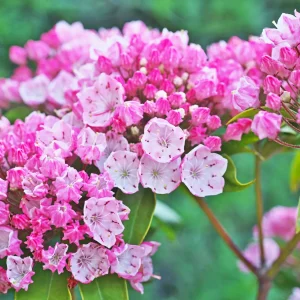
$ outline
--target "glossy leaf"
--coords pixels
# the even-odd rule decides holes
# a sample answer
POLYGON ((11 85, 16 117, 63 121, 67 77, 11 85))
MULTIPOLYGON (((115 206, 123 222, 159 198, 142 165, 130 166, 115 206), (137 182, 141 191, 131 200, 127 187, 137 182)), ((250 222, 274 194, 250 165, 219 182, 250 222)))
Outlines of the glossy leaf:
POLYGON ((124 241, 131 244, 139 245, 144 239, 150 227, 154 212, 156 204, 156 200, 155 195, 150 189, 145 189, 140 186, 139 191, 134 194, 124 194, 119 190, 117 193, 116 198, 123 201, 125 205, 130 208, 129 220, 124 223, 125 227, 123 234, 124 241))
POLYGON ((57 272, 53 273, 49 270, 43 270, 41 264, 37 263, 34 268, 35 275, 32 278, 34 282, 29 285, 28 291, 21 290, 15 294, 15 300, 42 300, 40 299, 47 300, 70 300, 72 299, 70 291, 67 285, 67 279, 69 276, 68 272, 65 272, 59 276, 57 272))
POLYGON ((181 223, 181 218, 179 214, 174 210, 170 207, 164 203, 158 200, 156 202, 155 212, 154 210, 154 216, 159 219, 165 223, 173 224, 177 224, 181 223))
POLYGON ((295 154, 294 158, 291 165, 290 176, 290 186, 291 190, 295 192, 299 189, 300 185, 300 151, 297 151, 295 154))
POLYGON ((241 183, 237 178, 237 171, 235 165, 233 161, 228 155, 224 154, 223 156, 228 160, 228 165, 225 175, 224 173, 225 184, 224 188, 224 192, 231 192, 240 191, 247 188, 252 185, 255 181, 255 179, 247 183, 241 183))
POLYGON ((129 299, 126 280, 120 278, 115 274, 110 274, 97 278, 88 284, 79 284, 80 293, 82 300, 127 300, 129 299))
POLYGON ((250 147, 250 145, 256 143, 259 139, 257 136, 252 133, 248 133, 250 134, 243 135, 241 139, 241 141, 236 141, 234 140, 226 142, 223 142, 221 150, 223 150, 221 152, 228 155, 231 155, 239 153, 255 153, 255 150, 250 147))
POLYGON ((9 110, 5 113, 5 117, 12 123, 13 123, 18 119, 24 120, 32 111, 32 109, 26 106, 20 106, 13 108, 9 110))
POLYGON ((236 115, 228 121, 226 125, 227 125, 236 121, 241 118, 252 118, 260 111, 257 109, 251 108, 249 109, 248 109, 236 115))

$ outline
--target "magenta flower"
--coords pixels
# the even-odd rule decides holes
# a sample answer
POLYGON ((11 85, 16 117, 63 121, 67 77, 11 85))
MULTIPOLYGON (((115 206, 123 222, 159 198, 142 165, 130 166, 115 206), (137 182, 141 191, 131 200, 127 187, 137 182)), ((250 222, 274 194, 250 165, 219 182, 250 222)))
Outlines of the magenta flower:
POLYGON ((109 248, 113 246, 116 242, 116 236, 123 232, 124 228, 119 215, 119 202, 113 197, 107 197, 99 199, 93 197, 85 201, 84 208, 84 222, 89 228, 94 239, 101 244, 109 248))
POLYGON ((90 243, 80 246, 77 251, 77 252, 71 255, 70 263, 70 267, 73 277, 80 282, 85 283, 89 283, 96 278, 104 275, 108 273, 109 265, 109 261, 106 252, 105 248, 100 246, 95 243, 90 243))
POLYGON ((272 139, 276 139, 277 136, 280 130, 281 123, 282 119, 282 116, 274 113, 270 113, 265 111, 261 111, 257 114, 256 114, 254 118, 251 126, 251 130, 261 139, 267 138, 272 139))
POLYGON ((6 294, 8 290, 9 290, 11 286, 10 282, 9 282, 7 277, 6 270, 4 268, 0 267, 0 293, 2 294, 6 294))
POLYGON ((19 255, 23 254, 22 250, 20 248, 22 241, 18 239, 18 232, 7 226, 0 226, 0 258, 3 258, 9 255, 19 255))
POLYGON ((55 182, 53 182, 54 187, 55 185, 57 200, 65 202, 63 201, 69 202, 73 201, 78 204, 80 197, 81 199, 81 190, 80 190, 83 184, 83 181, 76 169, 72 168, 73 167, 68 167, 61 175, 61 176, 56 178, 55 182))
POLYGON ((154 118, 145 126, 144 134, 142 138, 142 146, 145 153, 149 155, 153 159, 158 162, 163 163, 167 163, 180 156, 184 152, 185 137, 184 133, 181 128, 172 125, 164 119, 154 118))
POLYGON ((139 173, 142 186, 150 188, 154 192, 160 194, 166 194, 170 193, 176 189, 179 185, 181 181, 181 169, 180 167, 181 163, 181 159, 180 157, 168 163, 160 163, 154 160, 146 154, 144 154, 141 159, 139 169, 139 173))
POLYGON ((5 200, 7 197, 8 182, 7 181, 0 178, 0 200, 5 200))
POLYGON ((181 177, 182 181, 188 188, 192 194, 196 196, 201 197, 212 195, 216 195, 222 193, 224 185, 224 180, 223 176, 226 170, 227 166, 227 160, 220 155, 210 152, 210 149, 202 145, 199 145, 187 154, 184 158, 182 164, 182 172, 181 177))
POLYGON ((53 205, 48 207, 47 209, 49 213, 49 217, 51 218, 51 223, 57 227, 62 227, 64 228, 73 218, 77 216, 75 212, 72 208, 70 204, 66 203, 61 203, 57 202, 53 205))
POLYGON ((127 151, 115 151, 117 152, 112 152, 105 162, 104 167, 106 171, 110 176, 114 182, 114 186, 119 188, 125 193, 129 194, 134 193, 138 191, 139 179, 138 174, 139 160, 136 153, 131 152, 127 151))
POLYGON ((63 235, 63 240, 69 240, 70 243, 73 243, 79 246, 79 241, 84 239, 84 234, 88 233, 89 232, 86 225, 81 225, 80 226, 79 221, 75 221, 65 226, 64 230, 63 228, 64 237, 63 235))
POLYGON ((83 120, 85 124, 92 126, 106 126, 110 124, 112 116, 113 116, 118 105, 123 103, 124 90, 122 85, 117 81, 104 73, 102 73, 94 84, 93 86, 85 88, 79 94, 78 92, 78 97, 83 107, 83 120))
POLYGON ((8 223, 10 215, 9 206, 9 204, 5 204, 4 202, 0 201, 0 225, 4 225, 8 223))

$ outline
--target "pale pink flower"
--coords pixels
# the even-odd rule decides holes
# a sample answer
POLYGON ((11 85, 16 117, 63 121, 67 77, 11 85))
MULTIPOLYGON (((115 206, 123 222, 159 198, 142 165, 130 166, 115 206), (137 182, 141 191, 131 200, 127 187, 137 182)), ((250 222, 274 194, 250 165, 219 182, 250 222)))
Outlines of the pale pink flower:
POLYGON ((48 93, 48 87, 50 82, 48 78, 43 74, 41 74, 31 79, 30 79, 22 83, 21 83, 19 91, 21 97, 25 104, 32 106, 39 105, 45 103, 48 93))
POLYGON ((300 300, 300 288, 293 288, 292 293, 289 297, 288 300, 300 300))
POLYGON ((85 124, 92 126, 108 126, 111 122, 111 120, 115 113, 117 106, 123 103, 124 90, 122 85, 118 81, 104 73, 102 73, 97 79, 93 86, 84 88, 81 92, 78 93, 78 97, 83 107, 83 120, 85 124))
POLYGON ((92 173, 87 181, 84 185, 84 191, 85 189, 88 193, 88 197, 95 197, 100 198, 108 196, 112 196, 113 194, 114 193, 110 192, 114 186, 114 183, 110 176, 107 172, 103 172, 105 173, 99 175, 95 174, 92 173))
POLYGON ((127 151, 115 151, 117 152, 112 152, 105 162, 104 167, 106 171, 110 176, 114 182, 115 187, 119 188, 125 193, 131 194, 138 191, 139 179, 138 174, 139 160, 136 153, 131 152, 127 151))
POLYGON ((116 235, 123 233, 124 228, 119 215, 119 202, 115 198, 111 197, 107 197, 99 199, 93 197, 85 201, 84 208, 84 221, 89 228, 91 232, 94 239, 101 244, 109 248, 113 246, 116 242, 116 235))
POLYGON ((220 155, 213 153, 211 153, 210 149, 202 145, 199 145, 189 152, 184 158, 182 164, 182 172, 181 177, 182 181, 188 188, 192 194, 196 196, 201 197, 212 195, 216 195, 222 193, 225 182, 223 176, 227 168, 227 160, 220 155))
POLYGON ((27 52, 28 58, 35 61, 38 61, 47 57, 50 53, 50 48, 47 44, 42 41, 37 41, 29 40, 25 45, 25 49, 27 52))
POLYGON ((43 233, 41 232, 33 231, 28 235, 27 235, 25 244, 26 244, 28 249, 32 252, 39 252, 42 248, 43 250, 43 242, 44 244, 43 233))
POLYGON ((31 277, 36 273, 32 271, 33 265, 33 260, 31 257, 27 257, 23 258, 16 256, 8 256, 7 261, 7 276, 9 281, 15 289, 17 291, 18 291, 23 288, 26 292, 29 284, 33 283, 31 277))
POLYGON ((112 264, 111 268, 112 272, 116 273, 120 276, 126 279, 128 279, 131 277, 136 275, 141 265, 141 259, 144 255, 145 251, 143 247, 139 246, 126 244, 120 252, 115 251, 114 254, 116 256, 115 260, 112 264))
MULTIPOLYGON (((265 251, 265 260, 266 258, 265 265, 266 267, 270 267, 275 260, 277 259, 280 254, 280 248, 276 242, 271 239, 265 238, 263 242, 264 247, 265 251)), ((249 244, 246 249, 243 253, 246 258, 256 267, 259 268, 260 266, 260 248, 258 243, 254 241, 254 243, 249 244)), ((243 272, 248 273, 249 269, 240 261, 239 260, 238 265, 239 269, 243 272)))
MULTIPOLYGON (((263 231, 265 237, 277 237, 282 239, 285 241, 289 240, 294 236, 295 232, 296 223, 297 215, 297 207, 291 207, 277 206, 274 207, 264 215, 262 223, 263 231)), ((257 228, 255 225, 254 232, 255 236, 257 236, 257 228)))
POLYGON ((106 254, 106 250, 102 247, 95 243, 91 243, 80 246, 77 251, 77 252, 71 255, 70 263, 70 267, 73 277, 78 281, 85 284, 89 283, 98 277, 108 274, 109 264, 108 256, 106 254))
POLYGON ((61 203, 57 202, 53 205, 48 207, 47 209, 49 212, 49 216, 51 219, 51 223, 57 227, 62 227, 64 228, 73 218, 77 216, 75 212, 72 208, 70 204, 66 203, 61 203))
POLYGON ((5 200, 7 197, 8 181, 4 180, 0 178, 0 200, 5 200))
POLYGON ((82 129, 77 137, 77 148, 75 152, 81 159, 84 164, 90 164, 94 161, 95 161, 99 160, 107 145, 106 140, 105 134, 93 131, 90 127, 86 127, 82 129))
POLYGON ((142 185, 146 188, 150 188, 155 193, 162 194, 166 194, 170 193, 176 189, 179 185, 181 181, 181 170, 180 166, 181 162, 181 158, 180 157, 168 163, 160 163, 154 160, 146 154, 144 154, 141 159, 139 169, 139 173, 142 185))
POLYGON ((18 232, 7 226, 0 226, 0 258, 3 258, 9 255, 19 255, 23 254, 23 253, 20 248, 22 241, 18 239, 18 232))
POLYGON ((74 77, 69 73, 62 70, 51 82, 49 85, 48 89, 48 93, 49 99, 50 101, 57 105, 65 105, 66 103, 65 93, 70 87, 73 81, 74 77))
POLYGON ((69 245, 56 243, 55 247, 54 248, 50 246, 49 246, 48 250, 42 250, 42 262, 44 263, 43 267, 44 271, 45 269, 49 269, 53 272, 57 271, 59 275, 63 272, 66 265, 66 261, 68 257, 67 253, 68 247, 68 246, 69 245))
POLYGON ((0 294, 7 294, 7 292, 10 288, 11 286, 10 282, 9 282, 7 277, 6 270, 4 268, 0 267, 0 294))
POLYGON ((236 89, 232 91, 231 102, 232 100, 232 107, 238 111, 242 111, 248 108, 255 108, 259 106, 259 87, 250 77, 244 76, 239 80, 239 81, 236 89))
POLYGON ((151 119, 145 127, 144 132, 142 139, 142 145, 143 149, 150 157, 156 161, 161 163, 165 163, 169 162, 178 157, 184 152, 185 136, 183 131, 181 128, 173 126, 167 120, 156 118, 151 119))
POLYGON ((71 167, 67 167, 67 169, 62 173, 60 177, 57 177, 53 184, 56 190, 56 195, 58 200, 60 201, 64 201, 69 202, 73 201, 78 204, 80 197, 81 199, 81 190, 80 190, 83 184, 83 181, 77 170, 71 167))
POLYGON ((270 113, 265 111, 261 111, 257 114, 256 114, 254 118, 251 126, 251 130, 261 139, 267 138, 272 139, 276 139, 277 136, 280 131, 281 122, 282 120, 282 116, 274 113, 270 113))

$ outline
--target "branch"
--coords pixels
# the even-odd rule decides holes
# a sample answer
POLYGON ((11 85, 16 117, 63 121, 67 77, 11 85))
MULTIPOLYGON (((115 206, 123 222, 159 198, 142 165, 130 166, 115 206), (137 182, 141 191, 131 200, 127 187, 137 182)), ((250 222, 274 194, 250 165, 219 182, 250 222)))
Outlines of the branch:
POLYGON ((265 263, 265 254, 263 240, 264 240, 263 235, 262 223, 263 213, 263 203, 261 187, 261 161, 259 157, 255 156, 255 177, 256 179, 255 183, 256 203, 257 222, 259 238, 260 255, 261 263, 261 267, 263 267, 265 263))
POLYGON ((235 244, 232 240, 231 238, 214 214, 203 199, 195 196, 196 197, 194 197, 198 204, 204 212, 217 232, 224 241, 240 260, 246 265, 248 269, 258 277, 259 275, 257 268, 247 259, 235 244))
POLYGON ((279 271, 281 266, 285 262, 287 258, 292 252, 300 241, 300 232, 294 235, 294 236, 286 245, 281 251, 280 256, 274 262, 266 274, 271 279, 275 277, 279 271))

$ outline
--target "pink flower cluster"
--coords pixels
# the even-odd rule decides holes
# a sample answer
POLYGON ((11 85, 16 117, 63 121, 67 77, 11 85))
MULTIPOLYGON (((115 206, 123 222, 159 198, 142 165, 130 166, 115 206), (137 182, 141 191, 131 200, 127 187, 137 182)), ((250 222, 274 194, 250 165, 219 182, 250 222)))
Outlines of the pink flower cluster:
MULTIPOLYGON (((294 236, 295 232, 297 216, 297 207, 292 207, 276 206, 264 215, 262 222, 262 226, 264 238, 264 243, 263 241, 265 252, 266 266, 269 267, 278 257, 280 253, 280 247, 275 239, 278 239, 282 241, 287 242, 294 236)), ((258 242, 256 241, 258 238, 258 230, 256 225, 253 230, 253 234, 255 242, 249 244, 247 248, 244 252, 245 257, 256 267, 260 267, 260 251, 258 242)), ((249 272, 248 268, 240 261, 238 264, 241 271, 245 272, 249 272)))

